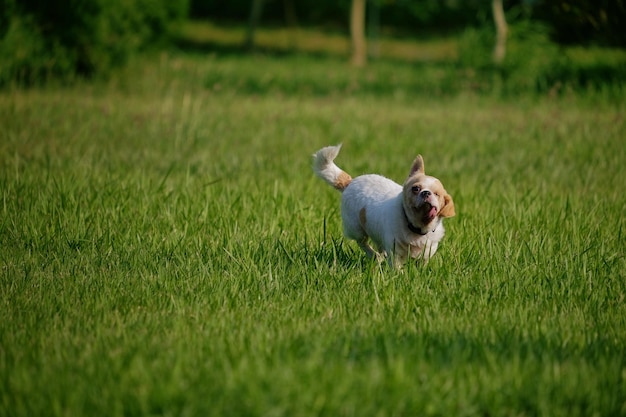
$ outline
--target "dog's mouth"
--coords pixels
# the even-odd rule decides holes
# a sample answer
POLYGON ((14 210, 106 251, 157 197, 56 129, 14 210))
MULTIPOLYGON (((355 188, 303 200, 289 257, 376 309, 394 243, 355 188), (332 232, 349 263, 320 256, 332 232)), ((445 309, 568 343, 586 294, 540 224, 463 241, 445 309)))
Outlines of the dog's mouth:
POLYGON ((438 211, 436 207, 428 203, 424 203, 421 209, 423 214, 422 221, 426 224, 430 223, 437 215, 438 211))

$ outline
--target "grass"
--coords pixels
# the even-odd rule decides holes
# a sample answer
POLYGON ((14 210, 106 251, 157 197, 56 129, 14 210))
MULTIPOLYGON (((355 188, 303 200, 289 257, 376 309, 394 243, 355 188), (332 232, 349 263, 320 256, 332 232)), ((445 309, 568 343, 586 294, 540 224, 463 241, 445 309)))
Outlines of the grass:
MULTIPOLYGON (((281 54, 297 52, 324 56, 344 57, 350 53, 350 40, 345 31, 318 30, 314 28, 300 27, 292 28, 270 27, 261 27, 255 33, 255 47, 261 51, 281 54)), ((438 37, 417 43, 413 40, 395 38, 388 36, 381 36, 370 44, 371 52, 379 58, 412 62, 451 62, 458 58, 457 45, 453 38, 438 37)), ((214 22, 200 21, 189 21, 184 24, 181 31, 181 43, 187 47, 199 49, 203 49, 209 46, 211 50, 219 49, 241 49, 246 35, 246 26, 227 26, 219 25, 214 22)))
MULTIPOLYGON (((37 90, 4 92, 0 97, 0 416, 294 415, 480 415, 577 416, 626 414, 626 265, 624 249, 626 159, 624 105, 599 95, 523 96, 511 101, 472 94, 427 95, 411 90, 385 94, 382 89, 347 90, 327 74, 351 72, 340 60, 284 56, 279 66, 271 57, 233 57, 166 54, 138 64, 108 82, 37 90), (427 172, 440 177, 454 198, 458 215, 446 223, 447 235, 432 263, 396 271, 367 262, 354 243, 342 240, 338 193, 312 176, 309 157, 318 147, 344 142, 338 164, 352 174, 379 172, 401 182, 416 152, 424 155, 427 172), (298 89, 298 72, 316 63, 306 76, 317 90, 298 89), (284 68, 277 88, 260 80, 280 67, 284 68), (238 87, 241 79, 252 80, 257 73, 257 90, 238 87)), ((412 67, 395 64, 398 80, 410 80, 412 67)), ((385 61, 360 74, 387 70, 385 61)))

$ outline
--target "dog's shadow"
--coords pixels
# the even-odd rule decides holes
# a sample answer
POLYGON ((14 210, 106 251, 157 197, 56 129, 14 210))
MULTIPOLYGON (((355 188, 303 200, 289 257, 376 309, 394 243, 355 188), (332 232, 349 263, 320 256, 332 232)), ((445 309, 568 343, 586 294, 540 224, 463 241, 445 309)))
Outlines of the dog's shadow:
MULTIPOLYGON (((342 237, 340 237, 312 244, 305 242, 299 247, 288 247, 279 241, 281 249, 289 264, 294 265, 304 263, 307 270, 316 270, 323 269, 336 270, 341 270, 347 273, 355 271, 359 273, 370 273, 375 270, 385 273, 385 271, 398 272, 406 271, 406 268, 402 268, 396 269, 390 266, 386 260, 369 259, 358 247, 352 245, 342 237)), ((418 265, 412 265, 412 267, 418 267, 418 265)))
POLYGON ((315 265, 323 264, 336 267, 340 267, 343 269, 364 269, 370 267, 373 263, 359 251, 349 246, 342 237, 323 242, 306 251, 306 258, 308 263, 315 265))
POLYGON ((283 243, 280 239, 276 240, 278 248, 277 248, 289 266, 295 266, 300 265, 308 269, 318 269, 323 266, 348 270, 357 269, 365 270, 376 264, 376 262, 368 258, 357 248, 351 247, 342 237, 316 242, 302 242, 302 245, 295 246, 283 243))

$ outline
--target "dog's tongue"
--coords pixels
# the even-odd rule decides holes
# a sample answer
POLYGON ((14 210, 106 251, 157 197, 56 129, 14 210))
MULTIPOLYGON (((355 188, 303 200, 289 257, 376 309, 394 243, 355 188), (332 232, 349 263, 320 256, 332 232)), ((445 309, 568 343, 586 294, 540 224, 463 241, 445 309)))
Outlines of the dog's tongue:
POLYGON ((435 207, 431 207, 428 213, 428 215, 430 218, 434 218, 437 214, 437 209, 435 207))

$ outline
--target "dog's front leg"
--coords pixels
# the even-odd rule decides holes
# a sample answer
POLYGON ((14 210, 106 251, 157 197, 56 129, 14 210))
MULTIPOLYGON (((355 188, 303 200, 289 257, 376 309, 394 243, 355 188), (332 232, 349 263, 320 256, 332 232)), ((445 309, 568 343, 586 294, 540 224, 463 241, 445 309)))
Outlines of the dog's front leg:
POLYGON ((367 236, 365 238, 357 240, 357 243, 361 249, 365 252, 368 258, 373 259, 380 259, 381 255, 372 248, 368 241, 368 240, 367 236))
POLYGON ((407 245, 395 239, 389 239, 386 243, 387 248, 384 250, 387 254, 388 265, 392 268, 402 269, 407 258, 407 251, 409 248, 407 245))

